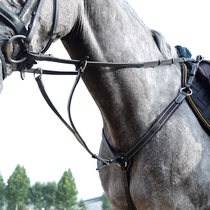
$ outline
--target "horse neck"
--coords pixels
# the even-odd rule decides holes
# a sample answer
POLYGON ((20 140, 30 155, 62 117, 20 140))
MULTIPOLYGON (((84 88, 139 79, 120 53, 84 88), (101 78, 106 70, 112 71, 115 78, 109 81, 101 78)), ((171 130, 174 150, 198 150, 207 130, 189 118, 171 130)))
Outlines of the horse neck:
MULTIPOLYGON (((52 30, 53 22, 55 13, 54 12, 54 1, 52 0, 44 0, 44 1, 39 19, 39 24, 37 24, 36 32, 32 40, 33 50, 35 52, 40 52, 47 44, 49 40, 49 35, 52 30)), ((68 0, 59 0, 58 11, 59 12, 58 17, 58 23, 56 27, 55 35, 54 40, 57 40, 65 36, 69 33, 77 19, 79 5, 81 5, 83 0, 76 0, 72 1, 68 0)), ((27 17, 23 17, 24 19, 26 18, 27 20, 27 17)))
MULTIPOLYGON (((166 67, 154 69, 117 69, 94 67, 87 67, 83 79, 89 91, 93 97, 99 108, 103 118, 105 130, 110 141, 114 148, 118 150, 123 150, 123 148, 127 148, 135 142, 148 126, 155 117, 166 104, 162 103, 157 105, 155 101, 157 95, 161 93, 167 92, 163 99, 169 98, 176 88, 169 91, 165 91, 164 85, 174 84, 177 79, 173 78, 173 82, 169 82, 167 76, 168 72, 166 67), (162 84, 160 89, 157 79, 162 84), (129 137, 129 143, 127 140, 129 137)), ((156 60, 163 58, 156 45, 150 31, 142 22, 124 0, 115 1, 111 0, 100 0, 96 1, 84 1, 84 6, 81 14, 70 34, 63 41, 64 45, 73 59, 80 59, 89 54, 91 60, 114 62, 138 62, 156 60)))

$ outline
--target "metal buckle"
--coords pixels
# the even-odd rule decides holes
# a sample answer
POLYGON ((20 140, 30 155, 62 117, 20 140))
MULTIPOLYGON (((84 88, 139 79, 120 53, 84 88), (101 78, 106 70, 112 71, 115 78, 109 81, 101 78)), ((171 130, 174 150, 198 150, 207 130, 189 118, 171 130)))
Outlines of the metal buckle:
POLYGON ((182 89, 181 87, 180 93, 184 93, 188 96, 192 95, 193 94, 193 90, 191 88, 183 87, 182 89))
POLYGON ((85 68, 86 70, 87 63, 87 59, 90 57, 87 56, 85 57, 81 60, 80 59, 80 63, 76 66, 76 71, 81 71, 79 72, 84 73, 85 68))
POLYGON ((6 45, 6 53, 8 61, 12 63, 18 64, 24 62, 26 59, 26 57, 23 58, 19 60, 14 60, 12 59, 13 49, 13 41, 17 39, 23 39, 27 38, 23 35, 16 35, 12 37, 8 40, 8 41, 6 45))
POLYGON ((37 77, 41 77, 43 73, 43 70, 41 68, 37 68, 36 70, 35 68, 34 75, 35 80, 37 77), (38 76, 35 75, 38 74, 38 76))

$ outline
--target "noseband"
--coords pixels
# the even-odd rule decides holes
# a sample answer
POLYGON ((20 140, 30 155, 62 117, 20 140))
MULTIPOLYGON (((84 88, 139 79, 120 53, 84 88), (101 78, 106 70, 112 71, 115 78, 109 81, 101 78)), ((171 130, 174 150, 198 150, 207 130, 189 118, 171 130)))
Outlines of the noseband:
MULTIPOLYGON (((94 159, 96 159, 103 164, 96 169, 99 170, 115 162, 122 170, 125 178, 125 186, 128 205, 129 209, 134 209, 129 188, 129 181, 131 162, 135 154, 140 151, 143 147, 164 125, 183 102, 186 97, 192 94, 191 86, 193 81, 199 64, 202 60, 202 56, 198 56, 196 60, 185 58, 179 58, 140 63, 115 63, 103 62, 87 61, 87 57, 81 60, 70 60, 57 58, 50 55, 44 54, 57 36, 56 30, 58 19, 58 0, 54 0, 54 14, 52 28, 49 34, 49 40, 45 48, 41 50, 41 53, 34 53, 30 44, 36 30, 38 22, 38 19, 40 15, 44 0, 40 0, 36 2, 36 9, 31 12, 31 19, 28 28, 25 23, 21 19, 27 9, 34 0, 28 0, 25 4, 22 10, 18 15, 7 9, 4 5, 0 3, 0 20, 1 20, 15 31, 16 35, 8 40, 6 47, 6 54, 7 60, 11 63, 18 63, 22 79, 25 72, 34 73, 36 81, 43 96, 50 107, 57 116, 72 133, 79 142, 94 159), (103 131, 102 136, 108 150, 109 150, 113 157, 107 158, 103 158, 91 152, 74 125, 71 115, 70 109, 73 96, 76 87, 87 65, 90 66, 106 67, 121 68, 147 68, 186 62, 187 61, 192 61, 193 67, 188 82, 185 87, 183 87, 175 98, 157 118, 153 124, 143 136, 131 149, 126 152, 118 154, 115 154, 108 141, 103 131), (77 75, 68 100, 68 115, 70 124, 64 120, 51 101, 46 92, 42 80, 42 74, 63 75, 77 75), (75 65, 76 69, 76 72, 68 71, 55 71, 32 68, 33 64, 36 64, 36 61, 48 61, 75 65), (13 60, 12 55, 13 41, 19 39, 23 46, 21 51, 23 56, 18 60, 13 60)), ((2 62, 4 74, 4 79, 6 76, 6 66, 4 56, 0 50, 0 58, 2 62)))
MULTIPOLYGON (((10 38, 6 45, 6 59, 11 63, 21 64, 18 70, 31 66, 29 63, 25 62, 26 58, 27 57, 22 57, 22 58, 18 60, 14 60, 12 59, 13 47, 13 41, 16 40, 20 40, 23 46, 22 47, 22 51, 26 49, 31 50, 32 50, 32 46, 30 44, 33 38, 37 28, 38 20, 40 16, 44 2, 44 0, 39 0, 35 1, 31 0, 28 0, 22 9, 19 14, 17 14, 10 10, 1 3, 0 4, 0 20, 4 22, 8 27, 12 28, 16 35, 10 38), (24 22, 22 18, 25 14, 28 9, 30 9, 29 7, 35 8, 30 12, 29 17, 30 15, 30 21, 26 22, 24 22)), ((58 22, 59 6, 58 0, 53 0, 53 17, 52 28, 48 35, 49 39, 49 40, 46 46, 42 49, 40 53, 44 53, 48 50, 52 43, 55 39, 57 35, 56 30, 58 22)), ((2 62, 3 66, 3 79, 5 79, 7 75, 6 74, 6 68, 5 59, 2 53, 0 53, 0 58, 2 62)))

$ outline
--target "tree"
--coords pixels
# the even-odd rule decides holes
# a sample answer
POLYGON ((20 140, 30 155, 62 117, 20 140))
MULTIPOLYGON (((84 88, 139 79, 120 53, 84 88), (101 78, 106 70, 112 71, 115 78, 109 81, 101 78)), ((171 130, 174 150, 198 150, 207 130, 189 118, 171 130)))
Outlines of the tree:
POLYGON ((31 188, 30 186, 30 191, 29 195, 30 203, 33 204, 35 209, 37 209, 41 210, 44 206, 44 202, 43 191, 45 190, 43 190, 45 186, 46 185, 39 182, 36 182, 31 188))
POLYGON ((7 201, 6 210, 14 210, 15 208, 15 204, 13 202, 7 201))
POLYGON ((87 208, 83 200, 80 200, 77 205, 79 207, 76 209, 81 210, 87 210, 87 208))
POLYGON ((0 210, 3 208, 5 199, 5 185, 3 179, 3 178, 0 173, 0 210))
POLYGON ((61 207, 65 210, 68 208, 69 209, 76 205, 77 196, 78 192, 76 188, 76 185, 70 169, 67 170, 69 171, 65 171, 59 182, 57 187, 56 200, 56 204, 61 207))
POLYGON ((110 210, 110 203, 105 194, 106 193, 103 193, 102 197, 101 201, 102 199, 102 209, 105 210, 110 210))
POLYGON ((44 186, 43 191, 44 208, 47 210, 51 209, 49 208, 53 206, 54 206, 56 197, 56 194, 57 186, 55 182, 49 182, 44 186))
POLYGON ((20 166, 21 165, 17 165, 13 174, 9 177, 7 186, 6 187, 6 197, 9 202, 15 204, 15 209, 18 210, 18 204, 19 204, 26 201, 29 192, 30 184, 30 180, 27 175, 26 172, 25 168, 20 166))

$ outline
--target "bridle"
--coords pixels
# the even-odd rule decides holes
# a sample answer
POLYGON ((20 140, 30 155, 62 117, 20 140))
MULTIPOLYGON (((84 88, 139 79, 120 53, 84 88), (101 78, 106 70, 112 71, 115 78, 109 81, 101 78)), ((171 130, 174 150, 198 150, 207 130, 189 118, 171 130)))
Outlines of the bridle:
MULTIPOLYGON (((191 86, 197 71, 198 66, 203 58, 199 55, 196 60, 188 58, 179 58, 162 60, 140 63, 118 63, 102 62, 88 61, 87 57, 81 60, 72 60, 56 58, 51 55, 44 54, 50 46, 55 38, 58 19, 58 0, 54 0, 54 15, 52 29, 49 35, 49 39, 48 43, 44 49, 42 49, 41 53, 34 53, 30 44, 35 32, 38 20, 44 0, 40 0, 36 2, 36 9, 31 14, 32 17, 28 29, 21 19, 21 17, 27 8, 32 2, 32 0, 28 0, 25 5, 21 13, 17 15, 12 12, 0 3, 0 19, 15 31, 16 35, 10 38, 6 44, 6 54, 7 60, 11 63, 16 63, 20 64, 19 70, 21 73, 21 78, 24 79, 24 73, 33 73, 36 81, 43 96, 50 107, 57 116, 72 133, 79 142, 94 159, 96 159, 103 164, 96 169, 99 170, 115 162, 122 170, 125 178, 125 187, 129 209, 134 209, 130 195, 129 184, 130 169, 134 155, 141 150, 146 143, 160 130, 182 103, 186 97, 192 94, 191 86), (155 67, 164 65, 168 65, 187 62, 185 61, 191 61, 193 65, 187 85, 181 88, 179 93, 156 119, 153 124, 143 136, 131 149, 126 152, 118 154, 115 154, 114 149, 110 146, 103 129, 102 136, 104 141, 112 157, 108 158, 103 158, 93 153, 88 147, 82 137, 81 137, 74 124, 71 115, 71 104, 74 92, 81 77, 87 66, 109 67, 118 68, 142 68, 155 67), (68 115, 70 124, 64 120, 51 101, 46 92, 42 80, 42 74, 63 75, 76 75, 76 79, 71 91, 68 102, 68 115), (75 65, 77 71, 57 71, 45 70, 38 68, 32 68, 36 61, 48 61, 75 65), (13 40, 20 39, 23 47, 22 52, 23 57, 18 60, 14 60, 11 58, 12 54, 13 40)), ((0 52, 0 57, 2 61, 2 65, 5 66, 4 55, 0 52)))
MULTIPOLYGON (((13 44, 14 40, 20 40, 22 45, 24 45, 22 49, 26 49, 30 51, 32 50, 32 47, 31 42, 35 34, 37 27, 38 22, 44 2, 44 0, 38 0, 36 1, 32 0, 28 0, 23 7, 19 14, 17 14, 8 9, 4 4, 0 3, 0 20, 1 20, 7 25, 14 30, 14 31, 16 35, 12 37, 7 41, 6 46, 6 55, 7 53, 6 59, 11 63, 20 64, 19 66, 19 70, 32 67, 34 63, 24 62, 28 59, 24 56, 24 52, 21 59, 17 60, 13 60, 12 58, 13 48, 13 44), (29 16, 30 20, 30 22, 26 22, 22 20, 22 18, 25 14, 29 7, 33 7, 34 8, 28 16, 29 16)), ((46 46, 42 49, 40 53, 45 53, 49 48, 57 36, 56 30, 57 28, 59 11, 59 7, 58 0, 53 0, 53 17, 52 28, 48 35, 49 39, 49 40, 46 46)), ((6 74, 6 68, 5 59, 2 53, 0 53, 1 60, 3 65, 3 79, 5 79, 7 75, 6 74)))

